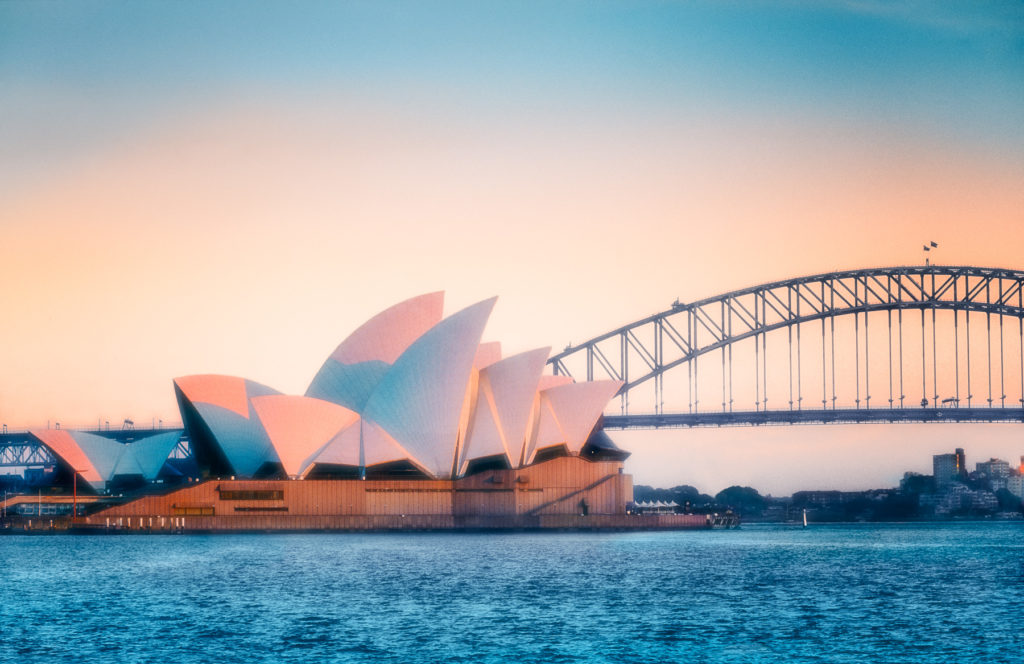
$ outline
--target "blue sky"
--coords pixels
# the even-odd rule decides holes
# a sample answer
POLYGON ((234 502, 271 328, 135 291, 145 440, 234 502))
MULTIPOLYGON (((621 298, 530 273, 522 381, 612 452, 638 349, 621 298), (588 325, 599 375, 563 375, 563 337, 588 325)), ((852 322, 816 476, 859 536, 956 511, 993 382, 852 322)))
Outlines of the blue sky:
POLYGON ((49 160, 63 157, 49 146, 54 134, 67 137, 68 156, 165 117, 252 96, 322 95, 377 99, 388 105, 412 104, 451 113, 453 105, 499 118, 526 113, 617 113, 643 121, 644 115, 695 111, 832 116, 838 123, 881 124, 952 141, 987 145, 1015 156, 1024 151, 1024 8, 1018 3, 719 3, 697 2, 440 3, 30 2, 0 4, 0 105, 6 117, 3 143, 19 145, 18 155, 5 154, 5 173, 38 143, 49 160))

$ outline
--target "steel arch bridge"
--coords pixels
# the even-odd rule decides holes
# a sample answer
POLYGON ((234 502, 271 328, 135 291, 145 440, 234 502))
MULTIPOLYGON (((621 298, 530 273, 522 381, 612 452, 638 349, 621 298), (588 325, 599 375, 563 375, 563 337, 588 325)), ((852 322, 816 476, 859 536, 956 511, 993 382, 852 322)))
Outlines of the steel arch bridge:
POLYGON ((620 414, 605 416, 605 428, 630 428, 850 422, 947 421, 1024 421, 1024 271, 964 266, 925 265, 842 271, 788 279, 734 291, 687 304, 676 301, 671 308, 570 347, 548 359, 555 374, 590 380, 607 378, 625 381, 620 393, 620 414), (644 406, 640 412, 630 410, 638 396, 644 406), (885 393, 872 402, 872 389, 885 393))

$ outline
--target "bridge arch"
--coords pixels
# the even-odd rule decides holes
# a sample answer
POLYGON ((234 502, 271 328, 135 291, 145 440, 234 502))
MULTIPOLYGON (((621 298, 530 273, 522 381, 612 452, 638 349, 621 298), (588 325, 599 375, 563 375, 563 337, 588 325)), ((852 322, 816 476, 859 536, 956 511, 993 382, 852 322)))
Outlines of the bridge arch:
MULTIPOLYGON (((1019 359, 1020 405, 1024 404, 1024 271, 994 268, 927 265, 863 269, 819 274, 763 284, 684 304, 677 301, 668 309, 567 348, 548 359, 555 373, 588 380, 610 378, 625 381, 620 393, 623 416, 628 413, 630 392, 653 382, 654 414, 664 412, 664 375, 675 369, 686 366, 688 386, 696 388, 696 359, 719 350, 722 355, 722 411, 732 411, 732 397, 726 394, 726 355, 731 363, 731 346, 753 339, 755 362, 767 362, 766 338, 769 333, 788 328, 790 352, 790 410, 794 409, 792 354, 796 329, 796 348, 799 359, 801 327, 820 320, 822 376, 828 373, 825 338, 831 331, 833 390, 830 407, 835 410, 835 320, 853 317, 856 335, 860 335, 861 318, 864 326, 863 351, 868 354, 868 313, 889 312, 889 368, 891 389, 893 313, 898 321, 901 343, 904 311, 921 310, 921 354, 925 355, 925 314, 931 311, 932 361, 935 365, 936 311, 954 311, 952 336, 957 347, 955 393, 942 403, 959 408, 962 395, 971 407, 971 313, 984 315, 988 338, 989 406, 993 406, 991 328, 992 316, 998 317, 1000 380, 1004 380, 1004 319, 1017 319, 1011 333, 1015 359, 1019 359), (961 322, 966 333, 967 393, 961 394, 960 362, 961 322)), ((862 396, 868 396, 863 408, 870 408, 870 394, 860 395, 860 371, 868 378, 869 359, 860 357, 862 342, 856 339, 857 409, 862 408, 862 396)), ((767 363, 761 371, 755 366, 757 386, 754 411, 767 411, 767 363)), ((933 404, 921 403, 922 408, 940 406, 936 385, 933 404)), ((822 395, 822 411, 829 408, 827 393, 822 395)), ((802 409, 803 395, 797 397, 795 409, 802 409)), ((1005 388, 996 400, 1005 406, 1005 388)), ((905 406, 901 387, 899 408, 905 406)), ((922 381, 928 369, 922 365, 922 381)), ((895 407, 890 393, 889 408, 895 407)))

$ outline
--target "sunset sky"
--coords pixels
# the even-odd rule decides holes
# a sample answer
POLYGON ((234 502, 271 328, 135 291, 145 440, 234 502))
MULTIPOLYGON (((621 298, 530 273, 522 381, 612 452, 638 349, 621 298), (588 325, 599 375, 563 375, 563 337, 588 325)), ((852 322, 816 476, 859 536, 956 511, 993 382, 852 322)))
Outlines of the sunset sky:
MULTIPOLYGON (((501 341, 507 353, 581 341, 668 307, 750 285, 828 270, 921 263, 921 242, 938 241, 934 262, 1024 269, 1024 5, 1018 2, 648 2, 321 2, 20 2, 0 2, 0 420, 12 427, 179 420, 170 379, 195 372, 241 375, 290 393, 301 393, 328 353, 358 324, 390 304, 430 290, 447 290, 447 312, 496 294, 500 296, 485 338, 501 341)), ((626 466, 643 485, 693 484, 711 493, 738 482, 781 495, 799 489, 892 486, 906 468, 930 473, 931 454, 965 446, 970 467, 993 454, 1014 461, 1024 452, 1024 426, 872 425, 617 433, 615 439, 634 454, 626 466)))

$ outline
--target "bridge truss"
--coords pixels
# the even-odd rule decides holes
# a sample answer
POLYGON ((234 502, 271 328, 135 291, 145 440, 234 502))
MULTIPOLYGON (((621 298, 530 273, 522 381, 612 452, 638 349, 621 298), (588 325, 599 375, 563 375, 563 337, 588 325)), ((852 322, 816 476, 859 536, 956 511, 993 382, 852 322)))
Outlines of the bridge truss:
POLYGON ((679 426, 846 421, 1022 421, 1024 412, 1024 271, 963 266, 915 266, 855 270, 814 275, 765 284, 685 304, 677 301, 671 308, 564 350, 549 359, 555 373, 588 380, 607 378, 622 380, 619 415, 606 415, 606 426, 679 426), (639 414, 630 410, 638 395, 645 407, 639 414))
POLYGON ((51 452, 42 445, 28 439, 19 437, 0 441, 0 468, 44 467, 56 465, 56 461, 51 452))

